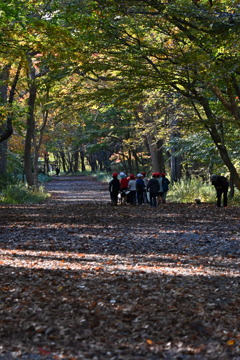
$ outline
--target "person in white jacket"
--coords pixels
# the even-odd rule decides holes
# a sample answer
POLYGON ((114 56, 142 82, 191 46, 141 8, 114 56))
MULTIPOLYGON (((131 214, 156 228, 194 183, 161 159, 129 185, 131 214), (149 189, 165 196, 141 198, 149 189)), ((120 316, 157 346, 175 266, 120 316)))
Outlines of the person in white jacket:
POLYGON ((143 199, 143 203, 145 204, 149 203, 147 196, 147 186, 149 179, 148 180, 146 172, 142 172, 144 185, 143 199))
POLYGON ((129 177, 130 179, 128 184, 128 188, 130 192, 129 195, 129 200, 132 205, 136 205, 136 180, 134 174, 130 174, 129 177))

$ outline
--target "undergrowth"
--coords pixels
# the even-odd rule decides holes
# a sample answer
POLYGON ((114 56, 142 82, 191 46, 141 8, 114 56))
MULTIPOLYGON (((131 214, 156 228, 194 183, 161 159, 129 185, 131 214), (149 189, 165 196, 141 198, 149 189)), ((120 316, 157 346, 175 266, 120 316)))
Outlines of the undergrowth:
POLYGON ((202 202, 214 202, 216 197, 216 193, 214 188, 209 183, 205 183, 196 178, 191 180, 181 180, 175 183, 171 186, 167 196, 168 200, 174 202, 189 203, 195 202, 195 199, 199 199, 202 202))
POLYGON ((97 173, 91 174, 95 177, 100 181, 105 182, 109 182, 112 178, 111 174, 104 172, 99 172, 97 173))
MULTIPOLYGON (((199 199, 203 203, 216 203, 216 191, 214 187, 209 183, 204 182, 197 178, 189 180, 181 180, 175 183, 171 186, 169 191, 167 195, 168 202, 187 203, 194 203, 195 199, 199 199)), ((229 204, 236 205, 240 205, 240 195, 239 191, 236 191, 233 199, 229 199, 229 204)))
POLYGON ((39 203, 45 200, 50 196, 45 192, 43 186, 38 189, 30 188, 26 187, 26 185, 22 183, 16 183, 18 184, 13 184, 9 185, 4 189, 2 190, 1 197, 1 202, 4 203, 11 204, 32 203, 39 203))

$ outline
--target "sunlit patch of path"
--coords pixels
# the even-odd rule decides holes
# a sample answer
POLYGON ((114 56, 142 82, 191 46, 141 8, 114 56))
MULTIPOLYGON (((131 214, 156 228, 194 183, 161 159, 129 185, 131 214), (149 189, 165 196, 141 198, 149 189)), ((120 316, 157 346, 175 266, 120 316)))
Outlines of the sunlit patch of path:
POLYGON ((240 260, 232 267, 232 259, 225 259, 222 265, 223 257, 208 257, 200 256, 193 258, 181 255, 177 256, 173 254, 166 254, 159 256, 149 254, 140 256, 132 255, 125 256, 115 255, 90 254, 69 252, 36 251, 28 250, 23 250, 13 249, 15 250, 0 249, 0 266, 9 266, 17 268, 26 268, 35 269, 79 271, 85 273, 85 276, 96 276, 97 273, 108 273, 124 275, 129 272, 132 273, 150 273, 162 275, 177 276, 232 277, 240 277, 240 260))

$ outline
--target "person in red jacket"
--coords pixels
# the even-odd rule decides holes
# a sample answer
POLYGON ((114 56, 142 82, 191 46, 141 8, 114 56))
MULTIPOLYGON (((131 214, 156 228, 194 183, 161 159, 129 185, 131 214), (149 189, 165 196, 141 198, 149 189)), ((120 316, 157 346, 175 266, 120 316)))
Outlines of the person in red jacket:
POLYGON ((120 174, 119 174, 121 179, 120 180, 120 189, 121 199, 121 203, 122 205, 126 204, 127 195, 128 189, 128 185, 129 179, 128 179, 126 174, 124 172, 120 172, 120 174))

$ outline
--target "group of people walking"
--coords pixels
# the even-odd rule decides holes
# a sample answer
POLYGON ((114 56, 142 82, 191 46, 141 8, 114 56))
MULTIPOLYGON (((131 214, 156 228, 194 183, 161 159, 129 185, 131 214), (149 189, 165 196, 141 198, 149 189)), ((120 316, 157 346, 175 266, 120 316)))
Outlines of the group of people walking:
POLYGON ((112 204, 117 205, 119 201, 123 205, 127 203, 134 205, 150 204, 151 207, 156 207, 157 204, 166 203, 166 197, 170 182, 166 176, 166 174, 157 172, 153 173, 150 181, 147 177, 145 172, 139 173, 137 175, 131 174, 128 176, 123 172, 118 173, 114 172, 112 175, 112 179, 109 183, 109 190, 112 204))
MULTIPOLYGON (((117 206, 118 203, 124 204, 128 203, 134 205, 150 204, 151 207, 156 207, 157 205, 166 203, 166 197, 169 187, 170 182, 166 176, 166 174, 157 172, 153 173, 151 179, 148 179, 145 172, 140 173, 136 175, 132 174, 128 176, 123 172, 118 173, 114 172, 112 175, 112 179, 109 183, 109 190, 112 204, 117 206)), ((221 207, 222 195, 223 197, 223 206, 226 207, 228 203, 228 199, 227 194, 228 194, 229 182, 224 176, 212 175, 211 180, 216 190, 217 200, 217 207, 221 207)))

